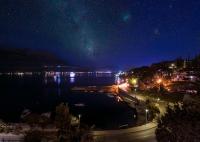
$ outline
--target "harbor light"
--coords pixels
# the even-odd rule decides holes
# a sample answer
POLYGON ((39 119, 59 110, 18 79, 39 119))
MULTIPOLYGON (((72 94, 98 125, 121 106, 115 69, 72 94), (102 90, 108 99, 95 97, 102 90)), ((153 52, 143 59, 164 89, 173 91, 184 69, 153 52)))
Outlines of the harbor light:
POLYGON ((75 73, 74 72, 70 72, 70 78, 74 78, 75 77, 75 73))

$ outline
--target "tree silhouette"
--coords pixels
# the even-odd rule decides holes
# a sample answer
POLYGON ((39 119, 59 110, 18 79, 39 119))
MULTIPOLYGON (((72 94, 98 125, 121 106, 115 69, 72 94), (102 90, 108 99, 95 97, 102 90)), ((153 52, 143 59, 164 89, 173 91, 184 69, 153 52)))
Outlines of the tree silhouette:
POLYGON ((199 104, 191 103, 187 104, 181 105, 176 104, 173 108, 171 108, 168 106, 166 114, 159 119, 158 122, 158 126, 156 130, 156 137, 158 142, 196 142, 200 140, 199 131, 200 133, 200 115, 199 104))
POLYGON ((69 111, 68 105, 67 105, 63 103, 62 103, 56 107, 56 113, 55 120, 55 124, 58 129, 58 138, 60 141, 60 142, 64 141, 68 141, 69 140, 70 142, 70 129, 71 117, 69 111))

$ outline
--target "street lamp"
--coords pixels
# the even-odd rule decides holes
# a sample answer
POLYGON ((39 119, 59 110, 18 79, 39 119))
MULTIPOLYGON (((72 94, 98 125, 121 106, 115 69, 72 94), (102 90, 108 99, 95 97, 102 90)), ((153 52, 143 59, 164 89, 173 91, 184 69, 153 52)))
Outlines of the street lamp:
POLYGON ((162 79, 158 79, 156 82, 158 83, 159 87, 158 93, 159 92, 160 92, 161 87, 162 79))
POLYGON ((78 128, 80 128, 80 126, 81 114, 78 115, 79 120, 79 124, 78 128))
POLYGON ((133 85, 134 89, 135 93, 136 92, 138 85, 138 79, 136 78, 132 78, 130 83, 133 85))
POLYGON ((137 79, 135 78, 134 77, 131 81, 132 84, 135 85, 137 84, 137 79))
POLYGON ((158 79, 157 82, 159 85, 162 81, 162 79, 158 79))
POLYGON ((146 115, 146 124, 147 122, 147 118, 149 110, 147 109, 145 109, 146 115))

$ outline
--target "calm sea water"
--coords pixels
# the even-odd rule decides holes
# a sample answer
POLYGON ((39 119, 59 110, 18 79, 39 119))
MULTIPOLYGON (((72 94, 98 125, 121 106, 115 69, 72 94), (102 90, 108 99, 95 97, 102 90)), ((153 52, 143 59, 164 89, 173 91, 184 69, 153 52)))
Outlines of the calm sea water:
POLYGON ((89 125, 95 125, 96 128, 103 129, 119 128, 119 126, 128 124, 130 126, 135 124, 134 116, 135 110, 131 108, 124 102, 118 102, 116 98, 111 95, 107 94, 97 93, 77 93, 71 91, 71 88, 75 86, 94 86, 111 85, 115 83, 115 77, 112 75, 86 75, 76 76, 75 78, 71 78, 68 76, 54 76, 40 75, 18 76, 14 75, 10 76, 6 75, 0 75, 0 119, 7 120, 5 121, 19 122, 21 113, 24 109, 28 109, 34 112, 40 113, 49 112, 54 112, 57 105, 62 102, 69 103, 70 111, 73 115, 77 116, 81 113, 81 121, 89 125), (78 106, 75 104, 84 104, 84 106, 78 106))

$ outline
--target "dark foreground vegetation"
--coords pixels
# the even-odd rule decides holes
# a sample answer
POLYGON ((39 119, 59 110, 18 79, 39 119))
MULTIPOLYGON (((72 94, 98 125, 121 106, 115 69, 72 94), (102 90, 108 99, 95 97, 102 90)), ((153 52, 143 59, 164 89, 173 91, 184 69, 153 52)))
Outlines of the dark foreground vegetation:
POLYGON ((189 100, 184 100, 184 103, 182 104, 177 104, 173 107, 170 107, 168 106, 166 114, 159 119, 158 122, 158 127, 156 131, 156 137, 158 142, 198 142, 200 139, 200 134, 199 136, 200 128, 200 98, 198 97, 194 97, 193 99, 189 100))
POLYGON ((62 103, 56 107, 56 112, 54 120, 52 120, 44 116, 42 116, 35 114, 31 114, 25 117, 24 121, 29 124, 30 128, 31 129, 25 132, 24 142, 47 142, 51 141, 52 142, 93 142, 92 138, 88 133, 90 129, 90 128, 83 124, 80 124, 80 120, 78 124, 72 124, 72 115, 69 113, 69 109, 67 105, 63 103, 62 103), (50 125, 54 126, 49 129, 48 128, 49 124, 50 125))

